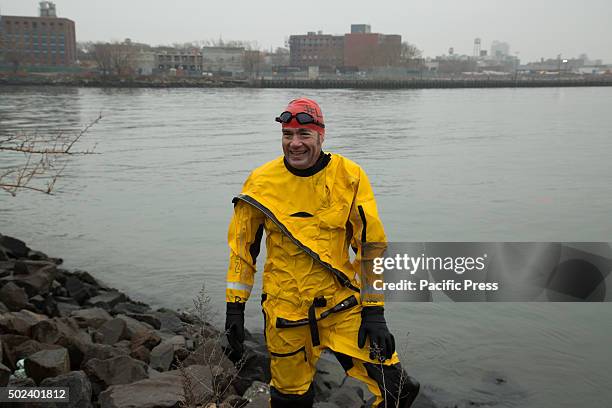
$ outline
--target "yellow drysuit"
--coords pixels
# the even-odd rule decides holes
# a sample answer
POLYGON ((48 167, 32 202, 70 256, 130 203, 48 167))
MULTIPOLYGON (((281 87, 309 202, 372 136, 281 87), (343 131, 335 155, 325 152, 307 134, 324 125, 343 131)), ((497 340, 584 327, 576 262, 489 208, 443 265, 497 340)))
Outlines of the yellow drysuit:
MULTIPOLYGON (((265 335, 271 358, 272 388, 282 394, 301 395, 309 391, 315 371, 315 366, 322 350, 328 348, 332 350, 348 374, 364 381, 377 397, 377 403, 383 400, 380 382, 371 371, 374 364, 380 367, 380 363, 370 359, 368 344, 361 350, 357 345, 357 335, 361 320, 361 310, 359 264, 362 242, 387 242, 383 227, 379 217, 373 192, 365 172, 355 163, 337 154, 326 154, 324 166, 311 174, 295 174, 285 164, 282 156, 253 171, 246 181, 241 194, 234 198, 234 214, 229 228, 228 239, 231 251, 227 279, 226 302, 247 302, 253 285, 256 259, 264 228, 266 233, 267 258, 264 266, 262 303, 265 319, 265 335), (354 263, 349 260, 349 246, 357 253, 354 263)), ((401 369, 396 352, 392 358, 384 362, 385 367, 401 369)), ((382 306, 382 302, 374 301, 364 306, 382 306)))

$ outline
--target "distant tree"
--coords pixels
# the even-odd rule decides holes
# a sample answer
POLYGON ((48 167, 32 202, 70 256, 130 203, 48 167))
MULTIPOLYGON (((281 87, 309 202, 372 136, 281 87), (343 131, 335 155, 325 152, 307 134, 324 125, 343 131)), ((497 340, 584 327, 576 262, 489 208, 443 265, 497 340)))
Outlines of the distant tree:
POLYGON ((400 58, 402 62, 409 62, 412 60, 421 58, 422 54, 422 50, 421 50, 415 45, 408 42, 402 42, 401 47, 400 58))
POLYGON ((94 150, 75 150, 74 147, 87 132, 103 118, 100 114, 99 116, 78 133, 69 135, 62 133, 52 136, 46 136, 24 132, 8 133, 0 135, 0 185, 0 189, 14 196, 21 190, 30 190, 49 194, 53 194, 56 182, 62 175, 68 164, 69 156, 92 154, 94 150))
POLYGON ((94 43, 93 46, 93 57, 102 75, 109 75, 113 73, 112 45, 109 43, 94 43))
POLYGON ((258 50, 245 50, 243 58, 243 66, 246 74, 250 77, 255 77, 259 76, 260 68, 263 62, 263 57, 262 53, 258 50))
POLYGON ((93 44, 93 58, 97 64, 99 69, 103 75, 127 75, 132 74, 135 68, 135 57, 138 50, 137 46, 128 41, 123 42, 103 43, 97 43, 93 44))

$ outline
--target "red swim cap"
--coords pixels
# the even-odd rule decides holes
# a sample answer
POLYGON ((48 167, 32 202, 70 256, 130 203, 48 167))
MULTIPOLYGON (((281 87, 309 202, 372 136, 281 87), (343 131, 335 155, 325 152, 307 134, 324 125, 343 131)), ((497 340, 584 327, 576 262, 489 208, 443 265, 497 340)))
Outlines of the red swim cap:
MULTIPOLYGON (((301 98, 290 101, 285 110, 289 112, 293 115, 304 112, 310 114, 318 123, 324 124, 324 118, 320 107, 317 102, 307 98, 301 98)), ((288 123, 282 123, 282 128, 304 128, 313 130, 318 132, 319 134, 324 135, 325 129, 315 124, 299 124, 295 117, 288 123)))

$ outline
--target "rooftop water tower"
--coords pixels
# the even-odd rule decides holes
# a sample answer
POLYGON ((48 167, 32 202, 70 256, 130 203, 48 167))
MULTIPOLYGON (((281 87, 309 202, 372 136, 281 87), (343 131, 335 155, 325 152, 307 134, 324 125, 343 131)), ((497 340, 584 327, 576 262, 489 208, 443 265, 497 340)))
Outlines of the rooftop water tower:
POLYGON ((40 17, 57 17, 56 12, 56 7, 54 3, 50 1, 42 1, 39 3, 40 9, 40 17))

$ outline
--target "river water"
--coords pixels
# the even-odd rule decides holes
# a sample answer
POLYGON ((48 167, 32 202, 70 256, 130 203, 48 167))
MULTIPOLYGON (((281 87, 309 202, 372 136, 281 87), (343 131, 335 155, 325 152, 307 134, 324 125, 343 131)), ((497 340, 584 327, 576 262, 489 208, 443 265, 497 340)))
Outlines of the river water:
MULTIPOLYGON (((221 325, 227 256, 226 237, 232 201, 250 170, 280 154, 280 131, 273 119, 290 99, 302 95, 319 100, 326 116, 327 130, 325 150, 343 154, 361 164, 370 176, 390 241, 612 241, 612 175, 611 88, 406 90, 388 91, 321 90, 178 89, 162 90, 135 89, 0 88, 0 135, 16 131, 46 135, 79 130, 101 113, 104 118, 85 135, 78 148, 94 148, 97 154, 73 157, 53 197, 26 191, 15 197, 0 194, 0 232, 26 240, 32 247, 65 259, 67 268, 83 268, 136 298, 161 306, 188 307, 204 282, 221 325)), ((386 313, 406 367, 442 405, 513 407, 612 407, 612 309, 609 304, 392 303, 386 313)), ((257 300, 247 306, 248 328, 260 331, 262 323, 257 300)), ((15 160, 3 155, 0 168, 15 160)))

